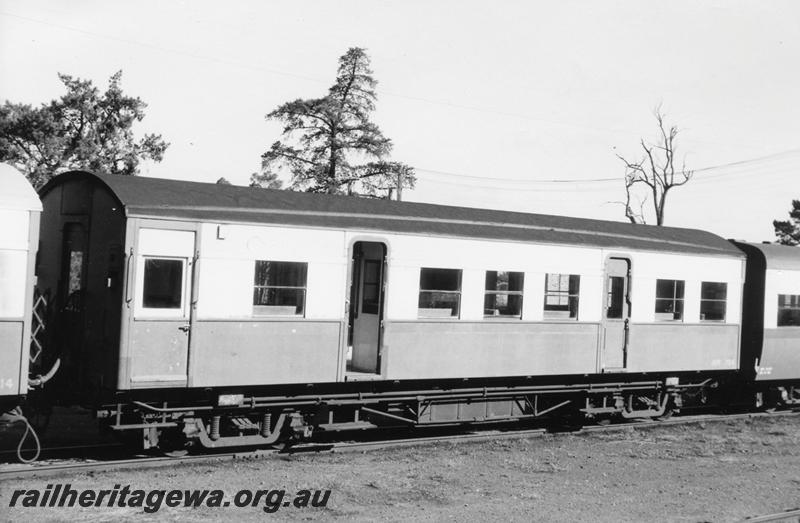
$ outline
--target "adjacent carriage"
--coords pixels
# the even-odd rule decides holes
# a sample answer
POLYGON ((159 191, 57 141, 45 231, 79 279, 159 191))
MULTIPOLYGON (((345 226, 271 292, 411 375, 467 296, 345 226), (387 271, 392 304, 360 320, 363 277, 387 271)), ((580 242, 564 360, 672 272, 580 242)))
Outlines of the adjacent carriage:
POLYGON ((32 303, 35 280, 34 267, 38 244, 40 212, 42 208, 37 194, 22 174, 8 165, 0 164, 0 256, 0 414, 18 406, 22 397, 28 391, 29 349, 31 339, 32 303))
POLYGON ((139 177, 106 176, 74 171, 55 178, 40 192, 44 207, 38 287, 56 297, 52 332, 61 350, 60 397, 93 405, 115 430, 143 429, 148 444, 176 432, 215 446, 271 442, 283 434, 393 424, 415 425, 532 418, 556 412, 596 416, 658 416, 679 405, 684 393, 736 374, 739 365, 745 257, 734 245, 708 232, 571 218, 267 190, 139 177))
POLYGON ((737 246, 747 254, 747 271, 744 291, 747 305, 744 312, 743 353, 741 367, 742 379, 754 388, 759 397, 759 402, 800 404, 800 248, 769 244, 752 244, 736 242, 737 246))

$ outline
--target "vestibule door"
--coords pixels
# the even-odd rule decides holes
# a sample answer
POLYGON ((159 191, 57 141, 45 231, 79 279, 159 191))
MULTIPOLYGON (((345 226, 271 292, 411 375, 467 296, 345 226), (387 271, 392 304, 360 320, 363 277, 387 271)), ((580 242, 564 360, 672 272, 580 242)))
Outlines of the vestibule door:
POLYGON ((142 228, 139 232, 138 241, 138 251, 135 256, 135 282, 133 286, 133 317, 129 338, 130 377, 132 385, 148 383, 186 385, 190 338, 190 325, 192 278, 194 267, 195 231, 142 228))
POLYGON ((605 292, 606 300, 603 315, 604 342, 602 357, 602 367, 605 372, 616 370, 624 370, 627 366, 627 361, 630 327, 631 302, 630 297, 631 271, 631 263, 629 259, 610 257, 606 263, 606 271, 605 292))

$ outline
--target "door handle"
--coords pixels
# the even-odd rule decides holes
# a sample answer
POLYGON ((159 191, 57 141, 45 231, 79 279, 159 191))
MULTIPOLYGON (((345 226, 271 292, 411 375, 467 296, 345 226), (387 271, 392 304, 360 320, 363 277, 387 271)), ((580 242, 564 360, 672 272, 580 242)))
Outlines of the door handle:
POLYGON ((184 325, 179 327, 178 326, 178 330, 182 331, 183 332, 187 332, 190 330, 190 326, 188 325, 184 325))

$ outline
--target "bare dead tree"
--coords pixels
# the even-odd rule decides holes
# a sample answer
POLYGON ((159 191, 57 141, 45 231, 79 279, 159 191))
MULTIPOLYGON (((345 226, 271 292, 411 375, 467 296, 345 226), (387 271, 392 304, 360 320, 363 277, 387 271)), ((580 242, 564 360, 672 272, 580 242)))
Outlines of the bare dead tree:
POLYGON ((641 138, 640 143, 644 153, 639 161, 630 161, 617 153, 617 157, 626 165, 625 179, 626 200, 624 204, 626 217, 632 223, 646 223, 645 212, 645 204, 650 198, 657 225, 663 226, 667 194, 672 188, 686 184, 692 177, 694 171, 686 169, 685 160, 678 170, 675 165, 676 145, 675 140, 679 132, 677 126, 667 125, 660 105, 654 111, 660 134, 657 142, 648 142, 641 138), (639 211, 635 211, 631 203, 634 198, 638 199, 639 211))

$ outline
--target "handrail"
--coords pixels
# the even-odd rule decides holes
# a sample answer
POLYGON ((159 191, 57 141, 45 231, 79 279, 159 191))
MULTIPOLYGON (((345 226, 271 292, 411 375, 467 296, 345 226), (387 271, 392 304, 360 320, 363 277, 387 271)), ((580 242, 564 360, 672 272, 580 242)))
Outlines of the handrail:
POLYGON ((130 281, 131 279, 131 261, 133 257, 133 248, 131 248, 126 261, 125 287, 125 299, 126 305, 130 304, 132 300, 130 296, 130 289, 132 285, 130 281))
POLYGON ((42 386, 54 376, 60 368, 61 360, 62 359, 58 358, 53 365, 49 371, 44 375, 39 375, 35 378, 28 378, 28 387, 35 387, 42 386))

